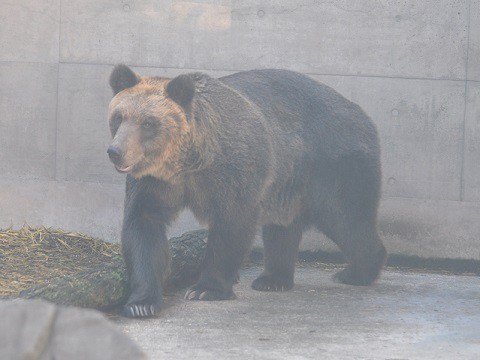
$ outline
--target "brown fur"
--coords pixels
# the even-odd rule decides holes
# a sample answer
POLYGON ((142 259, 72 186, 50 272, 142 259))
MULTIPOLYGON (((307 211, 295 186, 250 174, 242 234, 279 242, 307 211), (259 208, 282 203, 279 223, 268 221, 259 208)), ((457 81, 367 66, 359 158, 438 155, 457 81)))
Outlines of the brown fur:
POLYGON ((168 80, 161 78, 141 78, 140 82, 134 87, 125 89, 112 100, 109 109, 109 117, 112 122, 114 112, 120 111, 124 119, 129 125, 128 136, 121 145, 124 150, 124 157, 125 165, 130 165, 136 163, 143 163, 142 167, 131 173, 133 177, 139 178, 149 175, 171 181, 175 181, 175 176, 182 172, 184 163, 183 156, 192 143, 192 125, 188 123, 185 113, 178 104, 168 98, 165 94, 165 86, 168 80), (155 121, 161 126, 162 135, 155 139, 152 147, 160 150, 152 156, 146 156, 139 128, 146 116, 155 121))

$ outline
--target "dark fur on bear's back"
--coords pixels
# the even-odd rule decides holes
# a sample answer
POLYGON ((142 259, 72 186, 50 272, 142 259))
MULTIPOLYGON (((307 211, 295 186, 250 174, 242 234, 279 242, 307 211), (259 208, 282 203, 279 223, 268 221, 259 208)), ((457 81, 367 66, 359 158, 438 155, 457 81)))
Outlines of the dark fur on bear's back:
POLYGON ((307 202, 313 193, 313 189, 308 189, 307 181, 333 176, 335 172, 340 172, 337 180, 348 181, 352 176, 354 181, 360 181, 359 176, 368 176, 367 184, 356 183, 364 191, 357 194, 362 207, 362 212, 370 212, 370 216, 375 217, 380 191, 380 151, 376 128, 360 107, 344 98, 332 89, 305 76, 291 71, 281 70, 257 70, 230 75, 219 80, 241 93, 250 101, 258 106, 265 118, 269 120, 268 135, 272 140, 274 155, 278 158, 277 166, 282 167, 278 181, 291 177, 294 184, 302 184, 301 190, 308 195, 305 199, 307 202), (288 165, 297 167, 290 175, 286 169, 288 165), (349 167, 348 162, 352 162, 356 166, 349 167))
POLYGON ((284 291, 293 287, 294 266, 302 232, 312 226, 323 232, 339 246, 349 262, 347 268, 336 275, 337 280, 348 284, 367 285, 376 280, 387 255, 375 228, 381 177, 378 139, 374 125, 360 108, 328 87, 298 73, 282 70, 253 70, 215 79, 201 73, 182 75, 172 80, 139 77, 124 66, 117 66, 112 74, 111 82, 115 95, 110 107, 110 123, 114 140, 108 152, 117 169, 128 171, 122 243, 132 291, 125 310, 129 316, 147 316, 155 314, 161 303, 161 284, 168 267, 168 252, 164 230, 182 208, 189 207, 198 219, 209 225, 206 260, 199 281, 185 294, 189 300, 210 300, 227 299, 233 297, 232 286, 258 226, 262 226, 265 255, 265 270, 251 285, 256 290, 284 291), (122 79, 129 79, 122 89, 122 79))

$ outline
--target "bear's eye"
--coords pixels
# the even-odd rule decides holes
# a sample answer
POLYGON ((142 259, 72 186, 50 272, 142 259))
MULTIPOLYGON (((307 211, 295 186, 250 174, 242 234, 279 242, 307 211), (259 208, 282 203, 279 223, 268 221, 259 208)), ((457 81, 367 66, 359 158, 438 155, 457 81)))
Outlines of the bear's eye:
POLYGON ((155 118, 148 118, 144 120, 144 121, 141 125, 144 130, 150 130, 154 129, 157 125, 157 122, 155 118))
POLYGON ((149 130, 153 128, 154 127, 154 123, 150 121, 147 121, 142 123, 142 127, 146 130, 149 130))

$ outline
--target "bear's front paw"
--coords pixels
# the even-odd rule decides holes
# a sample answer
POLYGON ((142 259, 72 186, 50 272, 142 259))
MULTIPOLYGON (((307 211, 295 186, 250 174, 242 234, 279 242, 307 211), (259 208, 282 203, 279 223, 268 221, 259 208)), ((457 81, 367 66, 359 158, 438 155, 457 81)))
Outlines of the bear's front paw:
POLYGON ((293 280, 289 279, 280 276, 276 276, 263 274, 253 281, 252 286, 253 289, 259 291, 270 291, 281 292, 286 291, 292 289, 294 285, 293 280))
POLYGON ((232 290, 228 291, 224 290, 220 290, 208 288, 201 284, 196 284, 188 289, 186 293, 184 298, 187 300, 197 300, 208 301, 223 300, 227 300, 235 298, 235 296, 232 290))
POLYGON ((131 318, 141 318, 154 317, 159 315, 161 307, 161 304, 143 303, 131 303, 124 306, 122 312, 124 316, 131 318))

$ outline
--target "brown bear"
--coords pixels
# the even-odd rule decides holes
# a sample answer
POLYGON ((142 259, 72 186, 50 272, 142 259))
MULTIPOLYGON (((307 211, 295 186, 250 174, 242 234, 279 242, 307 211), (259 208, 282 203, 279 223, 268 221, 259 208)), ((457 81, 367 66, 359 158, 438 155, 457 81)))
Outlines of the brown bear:
POLYGON ((125 206, 122 234, 122 246, 128 272, 131 294, 124 308, 125 315, 133 317, 155 316, 160 309, 162 302, 162 281, 169 268, 169 251, 165 230, 180 210, 188 207, 200 221, 206 223, 209 229, 206 256, 198 282, 187 291, 185 298, 189 300, 222 300, 233 298, 232 286, 258 227, 262 226, 266 270, 252 283, 253 289, 263 291, 286 291, 294 286, 294 268, 302 232, 312 227, 321 231, 338 245, 348 261, 348 266, 335 275, 336 280, 346 284, 369 285, 377 278, 386 259, 386 251, 377 232, 377 212, 381 182, 380 150, 375 126, 359 106, 347 100, 332 89, 301 74, 284 70, 257 70, 241 72, 217 79, 202 73, 191 73, 171 79, 156 77, 141 77, 124 65, 117 65, 111 74, 110 83, 114 93, 109 109, 109 122, 113 140, 107 152, 118 172, 127 173, 125 206))

